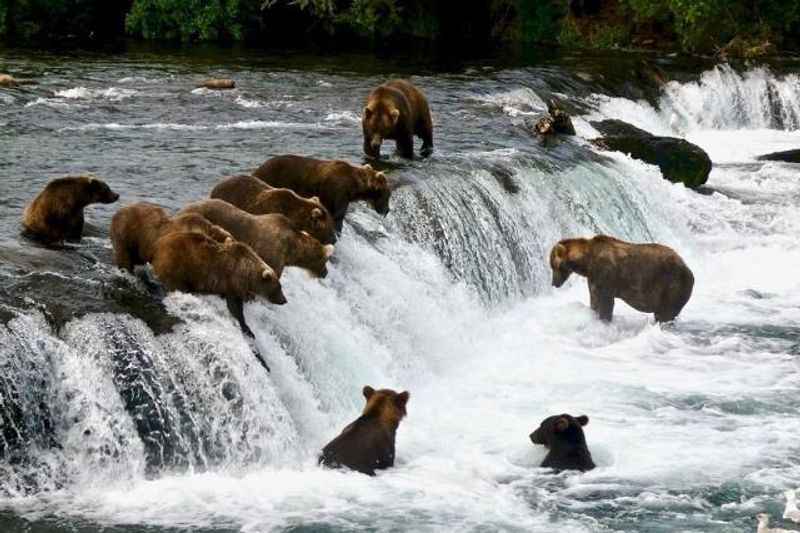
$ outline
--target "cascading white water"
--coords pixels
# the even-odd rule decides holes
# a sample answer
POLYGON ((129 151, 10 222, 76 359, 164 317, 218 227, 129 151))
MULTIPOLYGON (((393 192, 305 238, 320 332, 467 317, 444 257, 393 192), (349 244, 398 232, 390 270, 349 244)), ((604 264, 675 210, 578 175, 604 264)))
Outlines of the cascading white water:
MULTIPOLYGON (((4 504, 28 516, 49 513, 120 523, 262 531, 300 526, 342 529, 585 531, 635 528, 639 521, 669 530, 739 531, 744 520, 800 475, 796 439, 800 426, 796 357, 800 349, 800 287, 793 276, 800 263, 798 192, 790 166, 769 163, 755 168, 749 155, 745 165, 716 166, 709 184, 723 192, 704 196, 662 180, 657 169, 616 153, 600 159, 578 138, 572 164, 546 165, 516 151, 469 152, 454 157, 453 171, 397 190, 386 220, 359 206, 351 212, 327 279, 319 281, 291 268, 283 276, 288 305, 247 304, 245 314, 272 372, 266 375, 218 298, 174 294, 167 297, 168 310, 185 321, 173 332, 156 336, 133 317, 98 313, 71 321, 62 332, 53 332, 40 316, 22 316, 1 330, 0 356, 15 386, 47 396, 54 431, 42 431, 31 418, 31 435, 52 435, 61 448, 50 452, 47 442, 31 441, 43 450, 28 455, 57 473, 45 481, 24 479, 43 470, 40 464, 13 467, 4 504), (677 248, 697 278, 694 297, 675 326, 660 326, 619 303, 614 324, 601 324, 590 313, 585 283, 577 278, 557 292, 549 288, 548 250, 561 237, 603 232, 634 241, 658 241, 677 248), (409 415, 399 429, 397 467, 374 478, 316 467, 316 452, 360 411, 362 385, 410 390, 409 415), (554 474, 536 468, 545 454, 526 437, 545 416, 562 412, 590 415, 587 438, 599 468, 587 474, 554 474)), ((740 74, 722 66, 703 75, 698 83, 668 85, 658 111, 645 103, 596 96, 594 118, 621 118, 656 133, 673 132, 673 112, 716 162, 731 152, 721 136, 744 127, 796 129, 800 88, 793 76, 777 79, 764 69, 740 74), (780 108, 780 122, 766 120, 780 108)), ((541 109, 541 99, 528 89, 495 95, 504 119, 541 109)), ((759 152, 795 139, 793 132, 773 130, 759 152)), ((36 414, 42 399, 24 397, 23 410, 36 414)), ((586 119, 575 120, 580 135, 594 136, 586 119)))

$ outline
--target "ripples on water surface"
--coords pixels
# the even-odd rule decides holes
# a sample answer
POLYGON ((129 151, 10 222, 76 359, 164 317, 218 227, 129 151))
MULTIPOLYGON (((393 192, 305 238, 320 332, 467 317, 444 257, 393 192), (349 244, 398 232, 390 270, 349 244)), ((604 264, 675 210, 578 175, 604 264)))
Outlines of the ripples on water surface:
POLYGON ((739 73, 725 66, 682 76, 648 104, 623 68, 592 58, 566 58, 523 69, 479 64, 440 73, 355 57, 322 60, 239 57, 120 56, 85 59, 0 52, 2 69, 39 80, 39 85, 0 91, 0 317, 2 419, 0 524, 5 530, 142 531, 385 530, 739 532, 754 529, 757 511, 780 516, 783 489, 800 485, 800 373, 799 196, 796 171, 786 164, 755 162, 755 155, 799 145, 800 90, 796 76, 762 68, 739 73), (407 162, 391 157, 382 164, 397 187, 386 219, 358 205, 351 211, 328 278, 319 282, 289 268, 284 283, 288 306, 247 305, 246 313, 273 373, 264 375, 219 298, 172 294, 160 305, 140 281, 111 267, 107 226, 118 206, 146 199, 174 208, 206 195, 218 177, 255 167, 271 155, 288 152, 361 161, 359 113, 368 89, 392 75, 410 75, 426 91, 434 111, 436 152, 429 160, 407 162), (600 233, 670 244, 685 257, 697 280, 693 298, 676 324, 661 327, 619 302, 614 324, 603 325, 591 316, 585 282, 575 278, 561 291, 550 290, 546 252, 561 236, 600 233), (397 467, 374 478, 317 468, 315 453, 359 411, 363 384, 410 389, 409 415, 399 429, 397 467), (53 176, 88 171, 103 177, 122 195, 121 204, 88 208, 89 234, 79 246, 62 251, 45 250, 17 237, 22 206, 53 176), (656 169, 618 154, 600 156, 584 141, 596 135, 588 119, 621 118, 656 133, 682 135, 706 148, 715 163, 705 196, 664 181, 656 169), (562 412, 590 415, 587 438, 599 468, 587 474, 555 474, 536 467, 545 455, 526 436, 545 416, 562 412), (543 149, 521 127, 555 93, 579 110, 578 137, 543 149), (239 89, 220 93, 192 88, 207 75, 234 77, 239 89))

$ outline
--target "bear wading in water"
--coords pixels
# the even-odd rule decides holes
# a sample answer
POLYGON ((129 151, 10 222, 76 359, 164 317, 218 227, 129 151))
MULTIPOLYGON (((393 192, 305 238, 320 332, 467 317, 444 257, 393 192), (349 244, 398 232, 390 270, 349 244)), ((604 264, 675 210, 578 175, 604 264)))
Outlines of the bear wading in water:
POLYGON ((369 165, 357 166, 341 160, 322 160, 296 155, 283 155, 267 160, 252 174, 270 186, 290 189, 303 197, 318 197, 333 217, 337 232, 341 232, 344 219, 350 202, 362 200, 369 202, 375 211, 382 215, 388 214, 391 191, 384 173, 376 171, 369 165))
POLYGON ((113 203, 119 199, 119 194, 115 193, 104 181, 91 176, 71 176, 51 180, 25 209, 23 217, 23 226, 25 235, 47 244, 60 244, 66 241, 80 241, 83 233, 84 221, 84 208, 91 203, 113 203))
POLYGON ((553 274, 552 283, 554 287, 561 287, 573 272, 587 278, 590 295, 591 307, 603 321, 612 321, 615 298, 619 298, 638 311, 646 313, 653 313, 657 322, 668 322, 675 319, 691 297, 695 277, 678 254, 669 247, 653 243, 643 244, 628 243, 609 236, 599 235, 591 239, 579 238, 562 240, 553 247, 550 256, 550 264, 553 274))
POLYGON ((535 431, 530 434, 530 440, 537 445, 544 445, 549 451, 540 466, 561 470, 575 470, 586 471, 596 468, 587 446, 583 429, 589 422, 588 417, 584 415, 576 417, 566 414, 547 417, 535 431))
POLYGON ((315 277, 324 277, 328 274, 326 264, 334 249, 334 245, 323 245, 307 233, 296 229, 288 218, 281 214, 252 215, 226 202, 216 199, 210 199, 188 204, 178 214, 196 213, 230 232, 235 239, 249 245, 274 271, 279 278, 285 266, 295 266, 304 269, 315 277))
POLYGON ((400 422, 406 415, 406 407, 410 394, 406 391, 399 393, 389 389, 374 390, 371 386, 365 386, 362 392, 367 402, 362 415, 349 425, 334 439, 324 447, 319 458, 319 463, 330 468, 345 467, 372 476, 376 469, 386 469, 394 466, 395 454, 395 435, 400 422))
POLYGON ((414 134, 423 140, 421 155, 429 155, 433 150, 433 126, 429 106, 426 98, 420 90, 406 80, 392 80, 374 89, 369 95, 362 114, 363 146, 365 154, 374 158, 379 158, 382 141, 386 139, 395 140, 398 153, 403 158, 413 159, 414 134))
POLYGON ((329 212, 318 197, 304 198, 288 188, 273 188, 252 175, 237 175, 225 178, 211 190, 210 198, 223 200, 253 215, 281 214, 287 217, 297 229, 305 231, 324 244, 332 244, 336 242, 335 222, 329 212))
POLYGON ((197 214, 188 214, 171 217, 163 208, 154 204, 140 202, 122 208, 112 217, 110 234, 114 252, 114 261, 117 266, 132 273, 136 265, 143 265, 152 261, 157 240, 168 233, 179 232, 193 232, 205 234, 214 240, 221 243, 232 237, 230 233, 197 214))

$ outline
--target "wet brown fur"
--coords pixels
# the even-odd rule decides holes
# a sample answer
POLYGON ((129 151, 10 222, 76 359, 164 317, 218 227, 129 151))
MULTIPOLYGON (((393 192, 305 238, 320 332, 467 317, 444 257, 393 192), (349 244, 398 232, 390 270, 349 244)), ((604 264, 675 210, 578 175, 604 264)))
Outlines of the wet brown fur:
POLYGON ((282 214, 291 220, 296 228, 307 232, 324 244, 333 244, 336 240, 335 223, 327 208, 323 205, 318 197, 304 198, 288 188, 273 188, 257 178, 249 175, 238 175, 225 178, 215 186, 210 195, 214 199, 221 199, 253 215, 282 214))
POLYGON ((388 213, 391 192, 385 174, 374 170, 370 165, 358 166, 339 160, 322 160, 296 155, 282 155, 268 160, 253 173, 255 177, 274 187, 288 188, 305 197, 318 197, 333 217, 337 231, 341 231, 343 221, 350 202, 362 200, 370 203, 375 211, 383 215, 388 213))
POLYGON ((224 243, 220 243, 202 233, 177 231, 166 234, 156 241, 152 264, 156 276, 167 289, 192 293, 211 294, 247 301, 261 295, 274 303, 286 303, 277 274, 249 247, 243 243, 229 239, 224 243))
POLYGON ((575 470, 586 471, 596 468, 591 455, 587 446, 583 429, 589 422, 589 418, 585 415, 574 417, 568 414, 562 414, 549 417, 542 421, 540 425, 529 437, 533 444, 544 445, 548 450, 548 454, 540 465, 558 470, 575 470))
POLYGON ((280 277, 285 266, 296 266, 302 268, 319 277, 327 275, 327 261, 333 251, 333 245, 323 245, 307 233, 297 230, 288 218, 280 214, 252 215, 222 200, 210 199, 188 204, 178 214, 196 213, 229 231, 235 239, 249 245, 275 272, 280 277))
POLYGON ((119 197, 104 181, 90 176, 71 176, 51 180, 25 209, 23 217, 23 226, 27 235, 49 244, 57 244, 66 240, 77 241, 81 239, 84 225, 84 208, 91 203, 114 203, 119 197))
POLYGON ((114 252, 114 262, 119 267, 132 272, 135 266, 146 264, 152 260, 155 250, 156 240, 169 233, 181 231, 202 233, 221 243, 232 237, 230 233, 222 228, 213 224, 199 214, 185 214, 172 217, 161 207, 150 203, 141 202, 121 208, 112 218, 110 234, 114 252))
POLYGON ((695 277, 678 254, 669 247, 653 243, 643 244, 628 243, 609 236, 600 235, 590 239, 568 239, 560 241, 551 251, 550 263, 553 274, 553 285, 558 288, 566 281, 570 274, 574 272, 587 278, 590 292, 591 307, 602 320, 609 321, 613 318, 614 298, 620 298, 639 312, 654 313, 657 322, 667 322, 676 318, 691 296, 695 277))
POLYGON ((376 469, 384 469, 394 466, 396 432, 400 422, 406 416, 406 406, 410 395, 407 391, 399 393, 389 389, 376 390, 366 385, 362 391, 367 402, 361 416, 352 423, 345 427, 342 433, 324 447, 319 458, 319 463, 332 468, 343 466, 373 476, 376 469))
POLYGON ((423 93, 410 82, 398 79, 390 81, 376 88, 369 94, 362 114, 363 146, 365 154, 371 157, 379 158, 381 144, 384 139, 395 140, 398 152, 402 157, 413 158, 413 135, 421 138, 423 142, 421 153, 426 155, 433 151, 433 126, 428 102, 423 93))

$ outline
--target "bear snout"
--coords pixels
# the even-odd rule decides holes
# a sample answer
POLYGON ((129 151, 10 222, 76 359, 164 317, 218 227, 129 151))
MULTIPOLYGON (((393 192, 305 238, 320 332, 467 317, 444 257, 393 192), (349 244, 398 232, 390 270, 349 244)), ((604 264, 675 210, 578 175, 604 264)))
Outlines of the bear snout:
POLYGON ((539 430, 537 429, 528 436, 533 444, 544 444, 544 442, 539 435, 539 430))
POLYGON ((121 196, 117 193, 112 191, 108 196, 107 204, 108 203, 113 203, 117 201, 120 197, 121 196))
POLYGON ((287 300, 280 287, 276 291, 272 292, 268 298, 271 303, 278 305, 283 305, 287 303, 287 300))
POLYGON ((328 271, 327 266, 323 266, 319 273, 319 277, 322 278, 323 278, 327 277, 328 273, 328 271))

